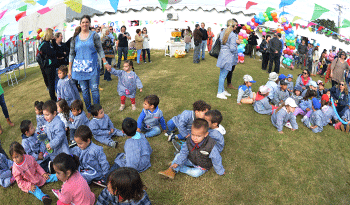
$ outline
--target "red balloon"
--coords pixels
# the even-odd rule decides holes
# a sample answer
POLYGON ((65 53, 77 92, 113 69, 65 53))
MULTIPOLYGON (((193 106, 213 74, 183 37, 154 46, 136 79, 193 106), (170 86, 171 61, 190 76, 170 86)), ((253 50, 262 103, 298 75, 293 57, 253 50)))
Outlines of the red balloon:
POLYGON ((255 23, 255 18, 252 18, 251 21, 255 23))
POLYGON ((283 53, 286 54, 287 54, 287 50, 284 50, 283 53))
POLYGON ((292 28, 292 25, 290 23, 288 28, 292 28))
POLYGON ((286 26, 284 26, 284 30, 288 30, 288 27, 286 26))
POLYGON ((278 20, 279 19, 275 18, 273 19, 276 24, 278 21, 278 20))
POLYGON ((260 46, 256 46, 256 49, 259 50, 260 48, 260 46))
POLYGON ((256 27, 260 25, 258 23, 254 23, 255 28, 256 27))
POLYGON ((246 33, 249 34, 252 32, 250 30, 246 30, 246 33))
POLYGON ((246 26, 243 26, 242 29, 245 30, 246 30, 246 26))
POLYGON ((40 40, 41 38, 39 35, 39 33, 36 37, 36 40, 40 40))

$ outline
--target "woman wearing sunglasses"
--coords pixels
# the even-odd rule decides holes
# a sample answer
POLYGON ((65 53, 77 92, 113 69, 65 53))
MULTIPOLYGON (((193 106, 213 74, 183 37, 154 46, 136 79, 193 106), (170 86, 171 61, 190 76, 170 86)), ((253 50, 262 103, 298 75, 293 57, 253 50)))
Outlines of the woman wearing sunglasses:
POLYGON ((142 30, 142 36, 144 40, 143 41, 142 55, 143 55, 142 57, 144 61, 145 64, 146 62, 146 53, 147 51, 148 58, 148 62, 151 63, 150 56, 150 48, 149 43, 150 39, 148 35, 147 29, 145 26, 142 30))
POLYGON ((340 51, 338 55, 338 58, 334 60, 333 61, 331 65, 331 71, 330 76, 332 79, 332 87, 333 87, 343 81, 344 77, 344 70, 347 70, 348 73, 350 69, 350 67, 346 61, 346 59, 347 57, 345 52, 344 51, 340 51))
POLYGON ((296 82, 295 89, 297 88, 301 88, 302 90, 302 92, 306 89, 308 88, 309 84, 312 80, 312 78, 310 76, 310 71, 309 71, 306 69, 304 69, 302 73, 303 74, 300 74, 297 78, 296 82))
POLYGON ((348 95, 348 89, 346 84, 344 81, 340 81, 340 83, 336 86, 335 86, 330 89, 331 95, 332 98, 333 96, 334 101, 337 105, 336 106, 337 111, 340 117, 342 117, 347 109, 348 109, 349 98, 348 95))

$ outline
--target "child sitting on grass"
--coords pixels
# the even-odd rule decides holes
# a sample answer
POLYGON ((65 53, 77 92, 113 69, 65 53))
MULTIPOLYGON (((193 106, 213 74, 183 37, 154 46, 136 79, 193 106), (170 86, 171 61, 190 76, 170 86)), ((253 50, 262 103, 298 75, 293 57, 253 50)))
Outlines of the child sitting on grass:
POLYGON ((99 142, 114 148, 117 148, 118 142, 113 140, 112 137, 117 136, 123 136, 123 134, 121 130, 115 128, 112 122, 107 114, 105 114, 103 109, 101 105, 97 104, 91 106, 91 113, 93 117, 93 118, 88 125, 95 139, 99 142))
POLYGON ((302 99, 303 101, 303 97, 301 96, 302 88, 300 87, 296 87, 292 95, 291 96, 292 99, 295 100, 296 104, 299 105, 301 101, 302 99))
POLYGON ((314 97, 315 99, 317 95, 316 91, 312 90, 308 90, 305 96, 301 101, 299 105, 300 106, 296 108, 294 114, 296 117, 299 114, 303 115, 305 117, 310 117, 312 113, 312 100, 314 97))
POLYGON ((121 105, 119 109, 120 111, 124 110, 126 97, 130 98, 132 106, 132 110, 136 110, 136 101, 135 103, 136 88, 137 88, 142 92, 143 85, 142 84, 140 79, 136 74, 136 73, 132 71, 132 62, 128 60, 125 60, 123 70, 117 70, 113 68, 109 69, 107 69, 107 71, 114 75, 118 77, 118 88, 117 88, 119 96, 121 96, 121 105))
POLYGON ((27 154, 33 156, 39 165, 43 168, 45 172, 50 172, 49 165, 50 159, 49 154, 46 149, 44 142, 38 140, 37 136, 38 136, 35 132, 35 128, 30 120, 23 120, 20 125, 20 129, 22 133, 22 145, 26 153, 27 154))
POLYGON ((193 177, 198 177, 204 174, 213 166, 218 175, 225 175, 225 170, 222 164, 222 159, 215 140, 210 137, 208 132, 209 126, 208 122, 204 119, 194 119, 191 130, 191 136, 186 139, 186 144, 181 147, 181 151, 177 154, 172 162, 171 166, 167 170, 157 173, 169 178, 174 179, 176 173, 181 172, 189 175, 193 177))
POLYGON ((60 153, 64 152, 65 153, 70 154, 68 143, 66 136, 65 128, 64 124, 57 115, 57 106, 55 102, 51 100, 48 101, 43 104, 43 113, 47 122, 47 125, 45 130, 47 131, 47 138, 49 142, 46 146, 46 147, 49 152, 50 157, 51 161, 60 153))
POLYGON ((87 125, 89 124, 89 120, 86 115, 83 109, 84 109, 84 106, 82 101, 80 100, 75 100, 71 105, 71 112, 69 121, 71 122, 70 129, 70 140, 72 145, 75 144, 74 138, 75 132, 78 127, 82 125, 87 125))
MULTIPOLYGON (((349 109, 347 109, 342 117, 342 118, 345 122, 349 122, 350 120, 350 107, 349 105, 349 109)), ((341 124, 341 130, 344 132, 349 133, 349 130, 350 126, 347 124, 341 124)))
POLYGON ((290 96, 293 92, 294 86, 293 80, 293 76, 292 74, 288 74, 287 77, 287 81, 286 79, 287 85, 287 89, 290 94, 290 96))
POLYGON ((252 83, 256 83, 250 75, 244 75, 243 77, 244 83, 238 87, 237 104, 241 105, 241 103, 246 104, 253 104, 255 99, 255 92, 252 92, 251 85, 252 87, 252 83))
POLYGON ((193 110, 187 110, 183 111, 180 115, 174 116, 172 119, 167 122, 167 127, 168 129, 165 135, 166 136, 168 136, 168 140, 169 142, 176 138, 182 140, 183 140, 190 136, 190 132, 193 121, 198 118, 202 118, 203 119, 206 112, 211 109, 211 106, 204 101, 200 100, 193 103, 193 110), (174 132, 176 128, 178 129, 179 133, 180 134, 175 135, 174 132))
MULTIPOLYGON (((39 187, 43 186, 44 184, 58 181, 58 180, 55 174, 49 174, 45 172, 35 160, 32 156, 26 154, 24 148, 18 142, 14 142, 10 144, 10 149, 9 153, 13 160, 14 161, 12 171, 15 178, 20 189, 25 192, 28 193, 28 192, 32 194, 41 201, 42 201, 44 205, 50 205, 52 201, 49 196, 43 193, 39 187)), ((45 113, 45 107, 44 110, 45 113)))
POLYGON ((295 102, 292 98, 287 98, 284 104, 281 105, 278 109, 274 110, 272 115, 271 118, 272 124, 276 127, 278 132, 281 134, 283 134, 283 126, 287 124, 289 122, 291 125, 291 130, 294 131, 297 129, 298 129, 298 125, 296 121, 296 116, 293 115, 293 113, 295 110, 295 109, 297 106, 295 102))
POLYGON ((225 129, 220 123, 221 123, 223 118, 219 110, 210 110, 209 111, 205 113, 205 119, 208 123, 209 124, 209 128, 208 133, 209 131, 209 136, 217 142, 216 145, 220 154, 223 150, 224 146, 224 135, 226 134, 226 130, 225 129))
POLYGON ((68 130, 71 123, 69 120, 70 116, 70 108, 66 100, 65 99, 61 99, 56 103, 57 105, 57 110, 58 114, 57 114, 60 118, 63 123, 65 124, 65 127, 66 133, 68 130))
POLYGON ((275 93, 278 89, 278 83, 277 85, 279 78, 279 77, 277 73, 275 72, 271 72, 269 75, 268 81, 269 80, 265 85, 266 86, 271 89, 268 96, 268 97, 271 102, 274 98, 275 93))
POLYGON ((47 122, 44 117, 43 113, 43 109, 42 109, 44 102, 40 101, 35 101, 34 106, 36 115, 36 119, 37 123, 36 130, 35 132, 39 134, 43 134, 45 133, 44 129, 46 125, 47 122))
POLYGON ((323 94, 321 98, 321 104, 322 108, 321 109, 324 115, 325 123, 325 125, 329 124, 331 125, 335 125, 339 120, 337 116, 334 111, 333 107, 331 105, 331 101, 330 103, 329 96, 327 94, 323 94))
POLYGON ((313 131, 314 133, 318 133, 323 131, 323 126, 326 124, 324 120, 325 117, 322 111, 321 110, 321 104, 317 98, 313 98, 312 101, 312 107, 313 111, 310 118, 307 117, 302 119, 302 121, 306 127, 307 127, 313 131))
POLYGON ((150 95, 146 97, 145 96, 143 106, 144 108, 140 114, 140 115, 137 121, 138 127, 137 131, 140 132, 145 132, 145 136, 146 138, 156 136, 160 134, 161 132, 160 126, 161 126, 165 133, 166 129, 166 124, 163 115, 162 111, 158 108, 159 100, 159 98, 155 95, 150 95))
POLYGON ((67 102, 69 106, 70 106, 73 101, 76 100, 80 100, 80 96, 78 90, 74 81, 67 76, 68 71, 68 67, 65 65, 61 65, 58 69, 58 71, 57 71, 59 79, 57 85, 57 91, 56 89, 57 94, 57 98, 58 100, 65 99, 67 102))
POLYGON ((268 97, 269 93, 271 90, 272 89, 264 85, 263 85, 259 87, 259 90, 256 96, 256 98, 254 104, 253 103, 254 109, 255 111, 260 114, 264 114, 271 115, 273 111, 274 110, 278 108, 278 107, 275 106, 270 104, 269 101, 268 97))
POLYGON ((112 171, 120 167, 130 167, 135 169, 139 172, 142 172, 148 169, 151 165, 150 158, 152 151, 152 149, 148 141, 142 133, 137 132, 137 123, 134 119, 130 118, 125 118, 122 124, 122 128, 124 133, 128 136, 128 138, 125 143, 124 148, 125 153, 121 153, 117 154, 115 161, 114 159, 114 164, 111 169, 112 171))
POLYGON ((92 133, 89 127, 82 124, 76 131, 76 135, 75 135, 74 139, 78 146, 72 149, 73 154, 79 157, 80 164, 78 169, 80 173, 89 185, 93 180, 96 185, 104 185, 104 181, 99 181, 108 176, 107 175, 110 167, 105 154, 102 147, 97 145, 92 142, 92 133))
POLYGON ((286 84, 285 80, 281 80, 283 81, 280 81, 280 88, 278 88, 274 95, 274 99, 272 101, 275 106, 278 106, 284 102, 289 96, 289 92, 287 90, 287 82, 286 84))
POLYGON ((0 153, 0 185, 4 187, 5 188, 9 187, 9 186, 15 182, 15 178, 12 175, 12 170, 13 162, 7 158, 4 154, 0 153))
POLYGON ((110 173, 107 180, 107 187, 100 194, 96 202, 96 205, 106 205, 110 204, 127 205, 151 205, 151 202, 146 191, 145 192, 146 188, 143 183, 139 174, 135 169, 127 167, 122 167, 110 173))
POLYGON ((90 188, 86 181, 80 174, 78 170, 79 164, 79 157, 72 155, 68 155, 64 153, 60 153, 62 154, 57 155, 53 162, 53 168, 55 169, 56 173, 58 179, 63 182, 62 188, 59 190, 52 189, 52 191, 58 199, 57 205, 65 205, 69 204, 82 205, 91 205, 95 203, 95 194, 91 192, 90 188))

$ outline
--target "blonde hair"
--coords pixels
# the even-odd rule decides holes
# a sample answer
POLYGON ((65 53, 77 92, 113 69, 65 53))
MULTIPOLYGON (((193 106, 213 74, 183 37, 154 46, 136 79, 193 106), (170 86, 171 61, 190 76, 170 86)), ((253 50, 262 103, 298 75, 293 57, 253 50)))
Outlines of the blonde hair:
POLYGON ((109 28, 107 27, 103 27, 101 31, 101 35, 102 33, 101 38, 102 40, 106 35, 106 31, 109 31, 109 28))
POLYGON ((49 28, 45 31, 44 37, 43 35, 43 40, 46 41, 50 41, 52 39, 53 35, 53 29, 49 28))
POLYGON ((234 28, 238 23, 234 20, 231 19, 227 21, 227 28, 225 32, 223 37, 222 44, 225 45, 227 41, 229 36, 233 30, 234 28))

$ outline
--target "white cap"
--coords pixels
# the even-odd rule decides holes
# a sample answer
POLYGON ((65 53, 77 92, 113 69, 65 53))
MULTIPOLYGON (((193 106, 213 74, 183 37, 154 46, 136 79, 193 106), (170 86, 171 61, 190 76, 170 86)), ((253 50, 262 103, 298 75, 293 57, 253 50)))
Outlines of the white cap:
POLYGON ((286 99, 285 104, 286 105, 288 105, 292 107, 298 107, 294 99, 293 99, 289 97, 289 98, 286 99))
POLYGON ((259 87, 259 92, 262 94, 266 94, 270 92, 271 92, 271 88, 268 87, 264 85, 263 85, 259 87))
POLYGON ((276 81, 278 78, 279 77, 277 73, 275 72, 271 72, 269 75, 269 80, 272 81, 276 81))
POLYGON ((256 81, 254 81, 252 77, 249 75, 244 75, 243 78, 244 82, 247 82, 256 83, 256 81))
POLYGON ((309 86, 312 86, 317 88, 318 86, 316 82, 314 81, 310 81, 309 84, 309 86))

